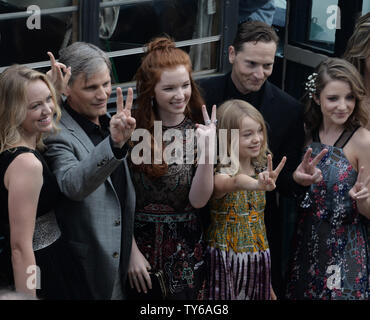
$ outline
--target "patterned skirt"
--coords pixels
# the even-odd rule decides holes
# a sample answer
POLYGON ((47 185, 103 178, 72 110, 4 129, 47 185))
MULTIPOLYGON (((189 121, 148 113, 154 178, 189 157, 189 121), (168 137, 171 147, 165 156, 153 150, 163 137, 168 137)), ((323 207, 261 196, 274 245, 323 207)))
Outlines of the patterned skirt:
POLYGON ((210 300, 270 300, 271 296, 271 275, 270 273, 271 267, 270 253, 269 248, 265 251, 235 253, 231 248, 227 251, 207 246, 207 260, 209 264, 208 283, 207 298, 210 300))

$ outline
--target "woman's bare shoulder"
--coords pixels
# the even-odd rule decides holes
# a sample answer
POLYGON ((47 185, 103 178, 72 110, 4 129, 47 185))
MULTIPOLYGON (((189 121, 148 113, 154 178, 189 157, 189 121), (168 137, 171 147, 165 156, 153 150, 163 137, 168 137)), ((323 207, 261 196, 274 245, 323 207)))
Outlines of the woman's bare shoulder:
POLYGON ((365 128, 361 127, 354 133, 352 141, 356 146, 361 147, 367 147, 366 151, 369 152, 370 140, 370 131, 365 128))

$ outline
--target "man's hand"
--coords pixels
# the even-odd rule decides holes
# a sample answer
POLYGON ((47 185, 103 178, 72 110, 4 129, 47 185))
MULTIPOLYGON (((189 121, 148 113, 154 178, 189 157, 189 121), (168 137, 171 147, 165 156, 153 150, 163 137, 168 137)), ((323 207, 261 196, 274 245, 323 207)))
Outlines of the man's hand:
POLYGON ((124 103, 122 89, 118 86, 116 91, 117 95, 117 99, 116 102, 117 110, 116 114, 113 116, 110 122, 110 133, 115 147, 121 148, 127 141, 130 137, 136 126, 136 121, 131 115, 131 110, 133 102, 133 92, 132 87, 128 89, 126 101, 125 106, 124 103))
POLYGON ((69 80, 71 76, 71 67, 68 67, 62 63, 56 62, 54 55, 50 52, 46 52, 49 56, 51 65, 51 69, 46 73, 53 84, 55 89, 56 89, 57 93, 61 94, 65 94, 65 90, 68 84, 69 80))

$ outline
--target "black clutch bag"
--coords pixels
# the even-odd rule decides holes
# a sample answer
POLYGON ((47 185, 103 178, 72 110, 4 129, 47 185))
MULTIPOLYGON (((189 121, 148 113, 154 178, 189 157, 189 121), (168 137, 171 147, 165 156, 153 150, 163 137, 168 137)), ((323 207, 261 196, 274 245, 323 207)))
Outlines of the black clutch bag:
POLYGON ((164 274, 162 270, 154 273, 150 273, 151 280, 152 284, 152 289, 148 289, 147 293, 141 292, 137 292, 136 288, 131 288, 128 281, 126 281, 126 286, 127 300, 165 300, 167 296, 168 290, 167 288, 164 274))

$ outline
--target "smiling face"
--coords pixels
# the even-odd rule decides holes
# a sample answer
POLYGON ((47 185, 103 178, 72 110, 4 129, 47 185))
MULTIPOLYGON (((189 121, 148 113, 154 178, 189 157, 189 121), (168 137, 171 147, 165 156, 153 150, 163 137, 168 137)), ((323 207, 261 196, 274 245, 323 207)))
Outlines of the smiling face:
POLYGON ((185 109, 190 99, 192 91, 189 73, 184 65, 180 65, 172 69, 165 69, 162 73, 159 81, 155 86, 154 90, 159 116, 165 126, 176 125, 183 120, 185 109))
POLYGON ((84 116, 91 121, 98 125, 99 125, 99 116, 104 115, 107 111, 107 105, 108 99, 112 91, 110 73, 107 66, 103 66, 100 70, 95 73, 86 80, 84 73, 79 74, 73 83, 67 86, 67 96, 68 102, 72 109, 84 116))
POLYGON ((23 132, 30 136, 36 136, 41 133, 50 132, 53 128, 53 116, 55 111, 55 107, 50 90, 44 81, 38 79, 30 82, 27 87, 26 92, 27 115, 21 126, 23 130, 23 132))
POLYGON ((276 43, 272 41, 270 42, 265 42, 259 41, 257 42, 248 42, 244 43, 241 51, 236 52, 233 46, 229 46, 229 60, 232 65, 232 70, 231 77, 237 89, 243 94, 259 91, 266 80, 272 74, 276 48, 276 43))
POLYGON ((245 115, 241 122, 239 134, 239 157, 241 162, 243 162, 247 159, 251 160, 252 159, 258 157, 261 151, 264 141, 264 135, 263 128, 261 124, 250 117, 245 115))
POLYGON ((344 125, 353 112, 356 104, 356 99, 352 91, 350 86, 347 82, 339 80, 332 80, 334 81, 329 81, 321 92, 319 99, 315 96, 315 102, 321 106, 321 110, 323 117, 324 125, 335 125, 340 126, 344 125))

